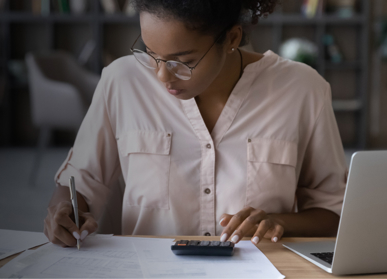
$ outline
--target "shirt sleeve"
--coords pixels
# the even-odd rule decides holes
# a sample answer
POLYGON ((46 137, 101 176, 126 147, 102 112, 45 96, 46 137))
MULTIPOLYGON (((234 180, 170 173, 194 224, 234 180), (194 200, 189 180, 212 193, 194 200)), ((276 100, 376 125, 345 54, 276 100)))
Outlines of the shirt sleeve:
POLYGON ((110 187, 117 181, 120 171, 116 139, 113 132, 105 100, 104 72, 101 77, 94 94, 92 102, 78 132, 73 148, 71 148, 66 159, 55 175, 55 179, 56 185, 69 186, 69 180, 70 176, 74 176, 77 191, 84 196, 90 211, 96 220, 100 218, 103 212, 104 207, 110 192, 110 187))
POLYGON ((328 83, 324 98, 324 103, 317 118, 308 144, 306 148, 304 159, 302 165, 298 187, 296 193, 298 211, 305 210, 311 208, 323 208, 334 212, 340 216, 346 184, 348 172, 343 148, 332 105, 331 89, 328 83))

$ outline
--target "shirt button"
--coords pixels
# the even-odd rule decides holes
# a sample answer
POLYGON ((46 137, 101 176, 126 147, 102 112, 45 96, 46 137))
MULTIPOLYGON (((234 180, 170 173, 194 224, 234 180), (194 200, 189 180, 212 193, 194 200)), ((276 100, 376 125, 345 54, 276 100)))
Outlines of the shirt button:
POLYGON ((211 192, 212 191, 208 188, 207 188, 203 191, 207 194, 210 194, 211 192))
POLYGON ((209 149, 211 149, 211 144, 208 144, 205 146, 209 149))
POLYGON ((249 144, 251 141, 251 139, 248 139, 249 144))
POLYGON ((207 232, 203 235, 207 236, 211 236, 212 235, 208 232, 207 232))

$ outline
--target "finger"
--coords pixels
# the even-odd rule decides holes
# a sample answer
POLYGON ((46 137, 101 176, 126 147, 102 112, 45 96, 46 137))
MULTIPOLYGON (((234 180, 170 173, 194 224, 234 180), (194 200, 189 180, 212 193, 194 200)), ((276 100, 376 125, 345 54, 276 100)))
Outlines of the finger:
POLYGON ((274 225, 272 221, 268 219, 265 219, 260 222, 256 231, 251 240, 254 244, 258 244, 263 238, 267 231, 271 229, 274 225))
MULTIPOLYGON (((69 247, 69 245, 67 245, 58 239, 59 238, 54 237, 51 242, 54 244, 58 245, 62 247, 69 247)), ((72 244, 71 246, 73 246, 72 244)))
POLYGON ((55 213, 54 218, 55 223, 61 226, 66 229, 67 229, 72 235, 73 233, 76 240, 79 235, 79 230, 75 223, 69 216, 73 214, 73 210, 71 205, 67 204, 63 206, 55 213))
POLYGON ((58 244, 53 242, 56 241, 55 235, 54 237, 53 235, 50 224, 50 220, 47 216, 45 220, 44 218, 44 233, 50 242, 55 243, 53 244, 58 244))
POLYGON ((257 224, 261 222, 266 216, 266 212, 260 210, 254 209, 250 214, 239 226, 233 233, 231 237, 232 242, 237 243, 238 243, 240 239, 241 239, 249 233, 250 233, 251 236, 251 231, 255 231, 257 228, 257 224))
MULTIPOLYGON (((227 240, 240 225, 250 214, 254 209, 255 208, 249 207, 243 209, 236 214, 232 216, 232 217, 223 231, 221 235, 220 241, 224 242, 225 241, 227 240)), ((238 235, 237 235, 231 240, 235 243, 238 242, 238 235)))
POLYGON ((224 227, 225 226, 227 225, 233 216, 234 215, 227 214, 223 214, 220 219, 220 220, 219 224, 224 227))
POLYGON ((65 203, 67 204, 63 204, 55 214, 53 218, 54 220, 52 227, 53 236, 63 243, 68 246, 76 246, 76 240, 80 238, 80 233, 74 221, 70 218, 70 214, 72 214, 72 207, 70 203, 65 203))
POLYGON ((53 234, 53 238, 54 238, 52 242, 55 244, 57 244, 61 245, 63 242, 64 246, 75 246, 77 242, 75 236, 72 234, 65 228, 59 225, 55 224, 54 225, 52 229, 53 234))
POLYGON ((82 219, 82 224, 80 228, 81 233, 80 236, 80 240, 84 240, 88 235, 96 231, 98 227, 98 225, 91 213, 86 213, 82 212, 80 216, 81 221, 82 219))
POLYGON ((284 232, 284 228, 281 225, 277 224, 274 227, 273 236, 272 234, 271 240, 272 242, 276 242, 281 239, 284 232))
POLYGON ((51 222, 49 221, 53 220, 49 217, 51 216, 47 216, 45 220, 44 221, 44 233, 49 240, 51 242, 54 244, 61 245, 59 246, 66 247, 66 245, 61 241, 54 236, 51 226, 51 222))

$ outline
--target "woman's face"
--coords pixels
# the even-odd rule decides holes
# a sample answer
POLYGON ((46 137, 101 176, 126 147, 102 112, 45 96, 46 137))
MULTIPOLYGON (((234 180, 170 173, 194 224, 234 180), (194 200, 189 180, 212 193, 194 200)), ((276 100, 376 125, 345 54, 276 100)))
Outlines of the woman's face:
POLYGON ((211 48, 215 40, 214 36, 204 35, 198 32, 187 29, 181 21, 170 19, 161 19, 152 14, 145 12, 140 13, 141 34, 142 38, 147 48, 148 53, 154 57, 166 60, 173 60, 187 63, 191 67, 195 66, 207 51, 210 50, 192 72, 192 76, 190 80, 182 80, 178 78, 167 69, 164 62, 159 62, 159 68, 155 70, 158 78, 161 82, 165 84, 167 91, 179 99, 187 100, 197 96, 204 92, 218 76, 222 69, 226 58, 226 51, 219 51, 219 46, 215 45, 211 48))

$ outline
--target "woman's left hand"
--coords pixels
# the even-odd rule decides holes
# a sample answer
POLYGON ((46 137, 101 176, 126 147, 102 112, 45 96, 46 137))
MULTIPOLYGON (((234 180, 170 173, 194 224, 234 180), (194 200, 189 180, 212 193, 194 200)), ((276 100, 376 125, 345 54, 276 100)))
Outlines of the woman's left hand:
POLYGON ((221 235, 221 242, 225 241, 231 237, 231 241, 234 243, 238 243, 240 239, 245 236, 252 236, 251 240, 254 244, 258 244, 263 237, 270 238, 273 242, 277 242, 282 236, 284 232, 284 227, 277 221, 272 218, 264 211, 260 209, 256 209, 251 207, 247 207, 235 214, 236 215, 224 214, 221 217, 220 225, 225 227, 221 235))

